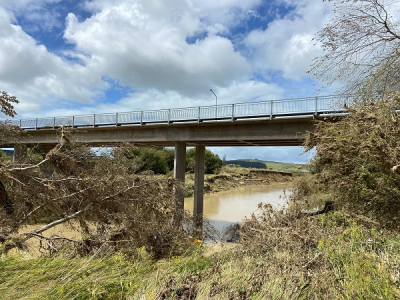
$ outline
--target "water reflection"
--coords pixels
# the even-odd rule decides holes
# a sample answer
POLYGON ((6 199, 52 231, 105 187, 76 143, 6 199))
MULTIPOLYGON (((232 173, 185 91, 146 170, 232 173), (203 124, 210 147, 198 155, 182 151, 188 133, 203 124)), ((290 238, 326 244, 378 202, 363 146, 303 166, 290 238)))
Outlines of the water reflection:
MULTIPOLYGON (((237 222, 241 222, 246 217, 250 217, 252 213, 257 210, 257 206, 260 202, 272 204, 275 207, 281 207, 285 205, 287 200, 284 196, 284 192, 286 189, 286 195, 290 194, 291 183, 283 183, 279 184, 249 186, 240 187, 227 191, 205 195, 204 200, 204 216, 209 219, 218 230, 221 230, 230 225, 237 222)), ((193 213, 193 198, 185 198, 185 209, 193 213)))

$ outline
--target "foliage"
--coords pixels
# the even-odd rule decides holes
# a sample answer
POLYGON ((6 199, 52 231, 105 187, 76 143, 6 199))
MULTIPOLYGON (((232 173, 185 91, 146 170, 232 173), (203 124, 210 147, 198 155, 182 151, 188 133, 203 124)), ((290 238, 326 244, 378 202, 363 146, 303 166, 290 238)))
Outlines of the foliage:
POLYGON ((0 111, 7 116, 15 117, 16 113, 14 109, 13 104, 18 104, 19 102, 15 96, 12 96, 8 95, 8 93, 4 91, 1 91, 0 94, 0 111))
POLYGON ((11 144, 18 141, 20 137, 24 134, 21 129, 17 126, 12 125, 7 121, 0 121, 0 146, 5 146, 3 145, 11 144))
MULTIPOLYGON (((143 246, 156 257, 179 253, 188 246, 193 227, 190 218, 175 209, 175 199, 180 187, 174 179, 148 177, 135 175, 132 171, 137 169, 135 161, 126 157, 125 153, 132 153, 133 149, 128 145, 121 145, 109 154, 104 154, 94 162, 86 157, 95 157, 87 146, 70 144, 63 146, 59 145, 49 152, 44 160, 36 164, 26 164, 22 167, 6 161, 0 165, 0 179, 3 183, 13 204, 14 214, 8 214, 4 211, 0 211, 2 222, 0 230, 2 249, 6 252, 15 247, 23 247, 28 240, 33 238, 41 241, 41 248, 48 253, 54 253, 71 246, 75 254, 86 255, 93 252, 114 251, 120 249, 132 249, 143 246), (82 240, 74 240, 62 235, 47 235, 46 232, 58 224, 75 227, 82 236, 82 240), (21 228, 33 223, 34 229, 21 234, 21 228), (184 231, 178 221, 185 225, 184 231)), ((63 131, 62 136, 69 134, 63 131)))
POLYGON ((375 92, 384 92, 388 90, 395 90, 399 88, 400 44, 399 1, 395 0, 386 1, 376 0, 332 0, 334 4, 334 17, 317 36, 317 41, 321 43, 324 54, 316 58, 309 72, 328 85, 338 80, 344 81, 347 87, 347 92, 358 91, 364 87, 367 82, 372 83, 375 92))
POLYGON ((156 174, 165 174, 169 171, 173 169, 174 157, 174 151, 171 149, 151 147, 138 147, 136 148, 132 148, 132 153, 135 157, 134 159, 138 167, 138 172, 149 170, 153 171, 156 174))
POLYGON ((314 132, 310 133, 306 141, 306 149, 310 149, 316 146, 316 153, 311 162, 312 168, 316 170, 320 169, 319 180, 335 192, 337 202, 355 210, 378 217, 388 225, 400 228, 399 216, 400 206, 400 175, 392 169, 400 163, 400 116, 395 109, 399 106, 399 94, 392 94, 385 98, 372 101, 362 98, 350 105, 348 115, 330 121, 318 122, 314 132))
MULTIPOLYGON (((20 258, 4 256, 0 258, 0 299, 97 299, 260 299, 316 299, 320 300, 345 299, 381 299, 394 300, 400 297, 400 258, 398 254, 400 250, 400 236, 386 231, 381 231, 358 224, 351 217, 345 217, 340 211, 327 215, 298 220, 304 224, 304 228, 309 222, 313 228, 309 233, 317 236, 305 237, 316 241, 313 246, 294 247, 290 241, 297 243, 303 236, 304 232, 295 232, 279 237, 282 241, 279 246, 271 247, 264 242, 267 248, 250 248, 239 245, 231 249, 226 245, 219 245, 222 251, 211 256, 202 255, 204 246, 194 246, 182 256, 169 258, 158 262, 153 260, 143 248, 135 249, 130 256, 121 252, 100 256, 75 258, 62 254, 49 258, 20 258)), ((276 234, 276 231, 259 232, 252 230, 255 239, 261 238, 276 234)))
MULTIPOLYGON (((205 173, 208 174, 214 174, 219 172, 219 171, 222 167, 222 161, 218 155, 214 154, 209 150, 205 149, 205 173)), ((192 148, 187 151, 186 156, 186 171, 193 172, 194 172, 195 161, 195 157, 196 149, 192 148)))
MULTIPOLYGON (((6 145, 8 143, 16 142, 21 137, 22 133, 18 126, 14 126, 9 123, 9 121, 0 121, 0 146, 6 145)), ((13 104, 18 104, 19 102, 15 96, 9 96, 6 92, 2 91, 0 93, 0 111, 7 116, 15 117, 16 113, 13 104)))
POLYGON ((9 155, 8 157, 7 155, 4 151, 0 149, 0 161, 9 159, 9 155))

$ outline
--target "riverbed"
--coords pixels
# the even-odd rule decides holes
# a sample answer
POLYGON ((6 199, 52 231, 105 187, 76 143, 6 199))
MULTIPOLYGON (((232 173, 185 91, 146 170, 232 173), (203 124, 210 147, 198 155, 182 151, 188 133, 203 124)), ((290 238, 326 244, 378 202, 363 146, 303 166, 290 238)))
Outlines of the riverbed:
MULTIPOLYGON (((230 225, 238 222, 242 222, 245 217, 250 217, 252 213, 256 213, 258 204, 262 202, 271 204, 275 208, 284 207, 287 203, 287 198, 290 194, 292 183, 284 182, 286 183, 277 183, 266 185, 254 185, 238 187, 227 191, 204 195, 204 217, 210 220, 216 229, 221 230, 230 225)), ((185 209, 192 213, 193 211, 193 198, 185 198, 185 209)))

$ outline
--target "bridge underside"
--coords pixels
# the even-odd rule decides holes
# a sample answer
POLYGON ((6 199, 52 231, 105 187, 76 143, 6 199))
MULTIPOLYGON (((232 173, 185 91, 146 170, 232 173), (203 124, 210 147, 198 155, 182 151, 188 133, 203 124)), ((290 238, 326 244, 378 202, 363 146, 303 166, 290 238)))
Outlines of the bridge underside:
MULTIPOLYGON (((101 127, 81 129, 72 129, 73 134, 73 138, 76 142, 85 143, 91 146, 111 146, 115 144, 128 142, 138 146, 169 146, 174 147, 176 142, 185 142, 187 146, 196 146, 200 145, 207 146, 298 146, 302 144, 307 131, 312 131, 313 127, 311 118, 292 118, 294 119, 251 121, 221 122, 193 124, 153 125, 137 126, 101 127)), ((20 143, 30 146, 43 145, 54 145, 58 143, 59 134, 59 130, 49 129, 29 130, 20 143)))

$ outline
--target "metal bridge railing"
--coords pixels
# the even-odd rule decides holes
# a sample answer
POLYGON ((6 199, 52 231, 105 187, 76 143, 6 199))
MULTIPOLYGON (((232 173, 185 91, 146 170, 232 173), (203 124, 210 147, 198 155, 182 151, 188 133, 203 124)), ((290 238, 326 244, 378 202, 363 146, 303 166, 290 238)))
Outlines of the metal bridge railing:
POLYGON ((343 112, 343 104, 347 102, 350 98, 346 96, 319 96, 303 98, 286 99, 244 103, 226 104, 215 106, 207 106, 140 111, 111 113, 82 115, 14 120, 10 120, 11 124, 19 126, 23 129, 32 130, 47 128, 57 128, 61 126, 76 128, 110 126, 120 126, 135 125, 158 124, 163 123, 168 124, 180 122, 192 123, 195 122, 213 122, 230 120, 233 121, 244 119, 275 118, 287 118, 299 116, 309 116, 319 114, 325 114, 339 112, 343 112))

